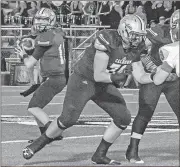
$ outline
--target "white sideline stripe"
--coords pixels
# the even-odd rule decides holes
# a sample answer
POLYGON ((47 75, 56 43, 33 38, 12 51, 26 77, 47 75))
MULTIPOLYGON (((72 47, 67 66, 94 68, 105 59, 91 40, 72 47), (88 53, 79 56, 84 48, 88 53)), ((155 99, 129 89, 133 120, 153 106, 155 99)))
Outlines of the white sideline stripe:
MULTIPOLYGON (((2 118, 5 117, 22 118, 35 118, 32 116, 25 116, 11 115, 1 115, 2 118)), ((100 117, 105 118, 103 117, 110 118, 108 115, 90 115, 86 114, 88 115, 81 115, 81 116, 86 118, 89 117, 93 118, 100 117)), ((158 117, 166 118, 167 117, 167 118, 171 117, 172 119, 172 116, 159 116, 154 115, 153 118, 157 118, 155 117, 160 118, 158 117)), ((51 117, 57 117, 60 115, 48 115, 51 117)), ((132 116, 133 119, 135 116, 132 116)), ((169 113, 171 112, 166 112, 169 113)), ((161 118, 160 120, 162 120, 161 118)))
MULTIPOLYGON (((98 127, 96 126, 101 127, 108 127, 105 125, 109 125, 111 123, 109 122, 86 122, 89 124, 85 125, 75 125, 73 126, 80 127, 88 127, 86 126, 93 127, 98 127)), ((30 122, 26 121, 22 122, 18 122, 14 121, 15 122, 2 122, 3 125, 3 123, 8 124, 16 124, 29 125, 36 126, 37 124, 36 122, 32 121, 30 122)), ((162 125, 167 126, 178 126, 178 123, 172 123, 168 124, 166 123, 162 123, 164 120, 160 123, 150 123, 147 125, 152 126, 164 126, 162 125)), ((131 123, 129 127, 133 126, 132 125, 132 123, 131 123)), ((153 130, 155 129, 159 129, 157 128, 152 128, 153 130)), ((162 131, 162 128, 158 128, 161 129, 162 131)))
MULTIPOLYGON (((27 89, 22 89, 16 90, 18 89, 14 90, 3 90, 3 88, 1 92, 5 93, 6 92, 10 92, 8 93, 15 92, 20 93, 21 91, 25 91, 27 89)), ((61 92, 66 92, 66 90, 62 90, 61 92)), ((19 96, 20 96, 20 95, 19 94, 19 96)))
MULTIPOLYGON (((102 137, 104 135, 94 135, 90 136, 80 136, 66 137, 62 139, 64 140, 79 139, 94 138, 102 137)), ((146 132, 144 133, 151 134, 162 133, 173 132, 177 132, 180 130, 178 129, 172 129, 174 130, 170 129, 172 130, 164 130, 160 131, 156 132, 158 131, 152 132, 154 131, 150 132, 146 132)), ((1 144, 5 144, 16 143, 21 143, 28 142, 28 140, 15 140, 11 141, 2 141, 1 144)), ((130 137, 131 133, 124 133, 120 135, 124 136, 128 136, 129 135, 130 137)))
MULTIPOLYGON (((20 96, 12 96, 8 95, 10 96, 2 96, 2 98, 6 97, 13 98, 25 98, 25 97, 18 95, 20 96)), ((60 93, 60 94, 55 96, 54 99, 58 97, 65 97, 65 93, 60 93)), ((121 94, 124 96, 135 96, 132 94, 121 94)), ((32 95, 27 96, 30 97, 32 97, 32 95)), ((26 98, 27 98, 27 97, 26 96, 26 98)))
MULTIPOLYGON (((94 125, 90 124, 92 125, 88 124, 90 125, 75 125, 72 127, 85 128, 98 128, 96 127, 101 128, 106 128, 109 126, 103 125, 94 125)), ((150 130, 156 131, 169 130, 169 129, 155 128, 149 128, 149 127, 145 130, 148 131, 152 131, 150 130)), ((20 124, 29 125, 36 126, 38 125, 34 122, 24 123, 26 122, 18 123, 17 121, 16 123, 20 124)), ((133 128, 130 126, 129 126, 126 128, 130 130, 133 128)), ((15 123, 15 122, 2 122, 7 124, 9 123, 12 124, 10 123, 15 123)), ((155 125, 157 125, 156 123, 155 125)))
MULTIPOLYGON (((17 106, 26 105, 30 102, 22 102, 24 103, 20 102, 20 104, 2 104, 2 106, 17 106)), ((47 105, 61 105, 64 103, 50 103, 47 105)), ((126 102, 128 105, 128 103, 131 104, 138 104, 138 102, 126 102)), ((158 104, 164 104, 168 102, 164 101, 164 103, 162 100, 162 102, 158 102, 158 104)), ((92 102, 91 104, 93 104, 92 102)))

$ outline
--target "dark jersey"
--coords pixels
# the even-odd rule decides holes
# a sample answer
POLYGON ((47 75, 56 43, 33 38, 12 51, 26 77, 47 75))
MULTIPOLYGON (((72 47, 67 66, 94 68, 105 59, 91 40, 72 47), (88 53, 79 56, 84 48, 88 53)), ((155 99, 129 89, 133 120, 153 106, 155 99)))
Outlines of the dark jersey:
POLYGON ((141 52, 143 50, 144 44, 140 47, 142 49, 138 49, 124 50, 122 44, 122 39, 120 35, 118 34, 117 30, 100 30, 96 38, 88 48, 87 47, 83 56, 76 65, 74 71, 74 72, 79 74, 89 79, 94 81, 94 77, 93 76, 94 72, 93 69, 94 59, 96 52, 97 49, 95 48, 94 43, 96 39, 100 42, 100 44, 104 46, 106 48, 104 52, 109 56, 109 60, 107 70, 109 73, 113 73, 117 71, 119 72, 123 72, 127 65, 130 65, 135 57, 136 56, 138 56, 141 52))
POLYGON ((64 63, 64 34, 62 30, 60 29, 51 29, 38 35, 35 41, 35 47, 43 47, 47 48, 45 52, 39 57, 35 55, 33 55, 38 61, 40 58, 40 64, 41 72, 43 77, 46 77, 54 75, 59 75, 63 73, 64 73, 65 64, 64 63))
POLYGON ((159 24, 157 25, 151 29, 147 29, 147 37, 151 42, 150 46, 149 53, 144 56, 141 57, 141 60, 145 68, 146 72, 154 72, 157 66, 161 65, 162 63, 162 62, 159 55, 159 48, 166 44, 171 43, 170 35, 169 31, 169 27, 166 25, 159 25, 159 24))

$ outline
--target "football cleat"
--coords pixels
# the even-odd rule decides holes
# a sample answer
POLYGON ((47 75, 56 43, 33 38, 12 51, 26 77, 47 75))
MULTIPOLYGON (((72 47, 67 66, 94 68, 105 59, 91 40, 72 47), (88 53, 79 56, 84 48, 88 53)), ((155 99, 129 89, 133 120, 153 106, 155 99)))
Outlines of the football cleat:
POLYGON ((32 150, 29 148, 27 147, 23 149, 23 157, 28 160, 28 159, 32 158, 34 154, 32 150))
POLYGON ((98 157, 95 153, 92 158, 93 159, 91 159, 93 164, 99 164, 114 165, 120 165, 122 164, 118 161, 109 159, 108 157, 104 156, 105 157, 99 156, 98 157))
POLYGON ((45 133, 44 134, 40 136, 40 137, 33 141, 34 142, 29 145, 24 149, 23 150, 23 156, 25 159, 29 159, 33 157, 33 155, 39 151, 43 148, 50 142, 50 138, 47 137, 45 133))
POLYGON ((125 159, 127 159, 130 163, 143 164, 144 163, 143 159, 142 161, 138 155, 138 149, 134 149, 129 146, 128 147, 128 148, 126 152, 125 159))

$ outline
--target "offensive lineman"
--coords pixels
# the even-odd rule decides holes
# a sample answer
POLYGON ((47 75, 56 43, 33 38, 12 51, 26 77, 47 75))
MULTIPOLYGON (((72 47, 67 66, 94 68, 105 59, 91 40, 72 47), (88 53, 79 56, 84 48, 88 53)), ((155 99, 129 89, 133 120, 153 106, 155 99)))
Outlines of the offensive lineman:
MULTIPOLYGON (((66 79, 64 75, 65 64, 64 63, 64 32, 59 28, 55 28, 56 20, 56 16, 54 12, 50 9, 46 8, 41 8, 36 14, 34 18, 34 22, 33 24, 34 28, 38 33, 38 34, 35 40, 35 48, 33 52, 32 56, 28 57, 23 48, 18 47, 16 50, 19 55, 22 57, 27 68, 32 68, 36 64, 39 59, 40 61, 41 74, 43 78, 48 78, 38 88, 33 95, 29 103, 28 110, 35 118, 39 127, 41 134, 44 133, 51 122, 48 115, 42 109, 52 100, 54 96, 62 91, 66 84, 66 79)), ((63 136, 57 136, 56 138, 52 138, 50 142, 54 140, 61 140, 63 136)))
MULTIPOLYGON (((62 114, 53 122, 50 125, 45 133, 31 144, 26 147, 23 151, 23 155, 25 159, 30 159, 34 154, 40 150, 53 138, 59 135, 61 135, 64 130, 74 125, 78 119, 84 107, 89 100, 92 100, 100 107, 111 116, 113 120, 105 132, 100 144, 97 149, 92 158, 92 161, 97 164, 103 164, 118 165, 121 163, 111 159, 106 156, 108 149, 126 128, 130 124, 131 116, 129 111, 126 106, 124 98, 115 86, 121 81, 126 82, 127 74, 131 73, 131 64, 134 64, 135 67, 134 71, 137 71, 138 77, 144 75, 143 66, 139 69, 135 62, 140 61, 140 55, 144 50, 144 41, 146 33, 145 25, 142 19, 135 15, 126 15, 120 22, 118 30, 103 30, 98 33, 95 40, 90 47, 86 48, 84 55, 75 67, 74 72, 69 79, 67 87, 67 90, 64 102, 62 114)), ((150 74, 147 74, 147 77, 140 81, 143 83, 150 82, 150 74)))
MULTIPOLYGON (((138 154, 138 150, 140 141, 145 131, 149 121, 151 120, 161 94, 164 93, 169 104, 177 117, 179 123, 180 123, 180 119, 179 96, 179 80, 177 74, 179 77, 179 60, 178 62, 179 56, 179 42, 174 42, 176 43, 168 44, 160 48, 160 56, 159 54, 159 49, 155 51, 158 53, 156 54, 151 54, 151 58, 154 62, 154 70, 152 70, 151 78, 153 83, 146 84, 141 86, 139 92, 139 109, 138 113, 133 122, 131 136, 130 143, 126 152, 126 157, 130 162, 135 163, 143 163, 145 162, 139 158, 138 154), (164 61, 162 65, 158 66, 156 60, 159 58, 164 61), (175 67, 177 75, 171 73, 175 67), (167 57, 163 60, 162 57, 167 57), (169 82, 163 82, 165 81, 171 81, 169 82), (154 56, 156 55, 159 57, 154 56)), ((175 11, 171 18, 170 28, 171 40, 174 41, 179 41, 179 11, 175 11)), ((158 37, 160 39, 158 43, 165 44, 161 42, 169 41, 163 37, 161 40, 160 35, 156 35, 154 39, 157 43, 158 37)), ((153 37, 149 38, 150 39, 153 37)))

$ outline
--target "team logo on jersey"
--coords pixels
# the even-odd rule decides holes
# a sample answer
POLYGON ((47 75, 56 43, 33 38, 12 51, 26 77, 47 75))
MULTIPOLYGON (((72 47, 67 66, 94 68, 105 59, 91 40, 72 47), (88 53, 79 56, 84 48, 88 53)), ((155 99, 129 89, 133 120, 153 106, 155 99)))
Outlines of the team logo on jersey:
POLYGON ((115 63, 119 64, 123 64, 128 65, 126 64, 131 64, 132 60, 127 60, 125 56, 123 59, 117 59, 116 58, 115 63))

